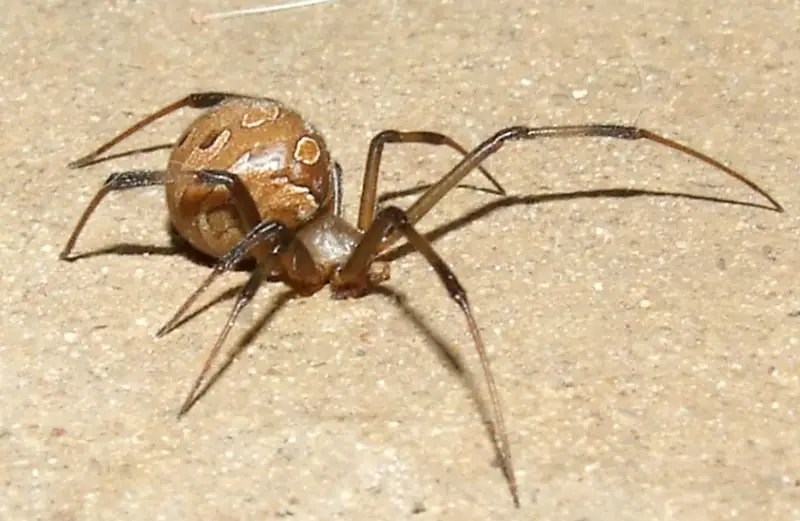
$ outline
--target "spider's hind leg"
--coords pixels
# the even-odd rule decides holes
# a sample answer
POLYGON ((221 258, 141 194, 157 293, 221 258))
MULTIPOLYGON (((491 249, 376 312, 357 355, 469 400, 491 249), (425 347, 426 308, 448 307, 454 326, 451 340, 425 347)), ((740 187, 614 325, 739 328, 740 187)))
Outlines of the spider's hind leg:
POLYGON ((491 423, 495 446, 515 504, 519 506, 518 490, 505 423, 497 389, 487 353, 475 319, 467 298, 467 293, 452 270, 439 255, 428 240, 417 231, 404 210, 391 206, 380 211, 343 267, 339 270, 331 284, 337 287, 344 287, 364 280, 373 261, 386 237, 395 232, 403 235, 414 248, 421 253, 434 270, 451 298, 459 307, 466 318, 468 329, 479 357, 489 392, 492 414, 491 423))

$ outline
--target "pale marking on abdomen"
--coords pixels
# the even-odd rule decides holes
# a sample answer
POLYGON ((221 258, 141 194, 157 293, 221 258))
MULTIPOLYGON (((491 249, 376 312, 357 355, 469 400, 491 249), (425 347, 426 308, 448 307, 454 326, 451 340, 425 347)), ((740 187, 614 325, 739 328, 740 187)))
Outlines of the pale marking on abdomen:
POLYGON ((316 140, 308 136, 303 136, 297 142, 293 155, 294 159, 308 166, 313 166, 320 159, 321 153, 320 147, 316 140))
POLYGON ((253 107, 244 113, 240 123, 243 128, 256 128, 268 122, 273 122, 277 120, 280 114, 280 110, 278 106, 274 104, 271 104, 265 107, 253 107))
POLYGON ((232 131, 226 128, 216 134, 209 134, 190 154, 188 162, 196 164, 202 164, 217 156, 229 142, 232 136, 232 131), (205 159, 201 161, 194 160, 196 156, 200 156, 205 159))
POLYGON ((230 168, 229 172, 240 175, 262 172, 276 172, 286 168, 285 160, 286 152, 284 143, 279 143, 273 147, 257 154, 254 154, 249 151, 242 154, 230 168))

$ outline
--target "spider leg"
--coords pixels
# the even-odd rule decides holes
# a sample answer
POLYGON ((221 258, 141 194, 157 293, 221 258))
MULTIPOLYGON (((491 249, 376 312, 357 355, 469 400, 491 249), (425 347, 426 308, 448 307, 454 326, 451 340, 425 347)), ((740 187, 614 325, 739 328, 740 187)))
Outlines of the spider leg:
MULTIPOLYGON (((156 337, 161 337, 172 330, 199 296, 222 274, 231 270, 255 248, 265 244, 272 244, 270 255, 279 255, 287 252, 289 247, 294 247, 290 254, 299 270, 312 270, 316 274, 316 266, 307 251, 299 241, 294 241, 294 232, 278 221, 262 221, 252 228, 238 244, 219 259, 212 272, 181 306, 169 321, 156 333, 156 337)), ((256 268, 238 295, 235 303, 212 349, 206 357, 201 371, 193 383, 178 413, 178 417, 184 416, 193 405, 198 391, 241 311, 250 303, 264 279, 264 274, 261 269, 256 268)))
POLYGON ((242 240, 218 260, 211 272, 192 294, 188 297, 175 313, 158 331, 155 336, 159 338, 172 331, 199 296, 203 294, 218 277, 232 270, 255 248, 268 242, 274 243, 269 254, 276 254, 283 248, 283 244, 288 241, 289 231, 280 221, 263 221, 254 227, 244 236, 242 240))
POLYGON ((258 262, 258 266, 240 292, 222 330, 202 367, 178 413, 179 417, 185 414, 194 403, 196 394, 240 313, 253 298, 264 279, 264 273, 260 267, 266 264, 273 256, 289 252, 291 265, 300 276, 311 276, 317 274, 317 268, 307 249, 298 241, 294 240, 294 232, 278 221, 261 221, 258 209, 251 195, 238 175, 219 170, 204 170, 194 173, 198 182, 212 186, 222 185, 228 189, 232 201, 247 231, 244 237, 230 250, 219 259, 211 273, 180 307, 170 320, 156 333, 156 337, 160 337, 172 330, 199 296, 221 275, 231 270, 249 254, 253 254, 258 262))
POLYGON ((92 152, 72 162, 68 166, 71 168, 80 168, 92 163, 103 153, 142 128, 159 119, 179 109, 186 107, 199 109, 212 107, 217 105, 228 99, 246 97, 238 94, 219 92, 199 92, 190 94, 181 99, 162 108, 142 119, 99 147, 92 152))
POLYGON ((157 185, 163 185, 166 181, 166 171, 142 170, 131 171, 121 172, 111 174, 86 207, 67 242, 59 255, 60 260, 70 260, 70 254, 78 238, 90 216, 105 197, 110 192, 157 185))
MULTIPOLYGON (((372 222, 377 208, 377 187, 380 164, 384 147, 388 143, 422 143, 434 145, 445 145, 457 151, 463 156, 468 156, 468 150, 448 136, 436 132, 420 131, 408 131, 386 130, 374 136, 370 143, 365 168, 359 212, 358 225, 359 230, 366 230, 372 222)), ((482 166, 477 165, 478 169, 493 185, 500 195, 506 195, 506 191, 494 177, 482 166)))
MULTIPOLYGON (((783 207, 768 192, 739 172, 727 166, 715 159, 689 146, 642 128, 630 126, 595 124, 534 127, 519 126, 502 129, 470 151, 455 167, 432 186, 406 211, 411 223, 416 223, 425 215, 454 187, 472 170, 480 165, 486 158, 495 153, 508 141, 532 140, 541 138, 604 137, 627 140, 636 140, 645 139, 673 149, 695 158, 714 167, 746 185, 769 201, 776 211, 783 212, 783 207)), ((381 246, 381 250, 386 249, 400 237, 394 232, 381 246)))
POLYGON ((335 283, 343 286, 357 282, 363 278, 371 262, 376 255, 383 240, 394 230, 403 235, 414 248, 421 253, 434 270, 450 296, 462 311, 466 319, 469 331, 479 357, 488 388, 493 416, 492 433, 515 505, 519 507, 519 498, 504 418, 496 385, 484 344, 467 298, 467 293, 452 270, 432 247, 431 243, 416 230, 406 212, 394 206, 390 206, 381 210, 346 263, 337 274, 335 283))
MULTIPOLYGON (((198 182, 212 186, 225 186, 228 190, 232 201, 248 233, 240 242, 218 260, 211 273, 191 295, 184 302, 173 316, 156 334, 157 338, 171 331, 195 301, 211 284, 219 276, 233 269, 251 250, 260 264, 285 242, 280 237, 286 235, 286 226, 276 221, 262 221, 256 204, 247 188, 237 175, 219 170, 206 170, 194 173, 198 182)), ((205 361, 202 369, 192 386, 178 413, 179 417, 185 414, 193 404, 195 395, 240 313, 252 299, 264 278, 261 270, 256 268, 247 282, 238 295, 234 305, 216 342, 205 361)))
MULTIPOLYGON (((231 311, 221 332, 220 333, 214 346, 206 358, 201 371, 195 380, 177 414, 178 418, 186 414, 191 408, 195 402, 197 392, 205 378, 236 320, 241 311, 249 304, 263 281, 263 275, 260 269, 255 269, 250 276, 250 277, 237 296, 234 306, 231 311)), ((192 300, 200 293, 196 292, 191 297, 192 300)), ((205 289, 207 285, 201 288, 205 289)))

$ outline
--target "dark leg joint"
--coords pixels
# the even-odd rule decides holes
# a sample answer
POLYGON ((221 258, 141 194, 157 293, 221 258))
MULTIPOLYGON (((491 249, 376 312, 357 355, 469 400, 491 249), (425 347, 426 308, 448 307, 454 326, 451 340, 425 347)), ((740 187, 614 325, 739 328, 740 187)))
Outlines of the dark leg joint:
POLYGON ((433 249, 428 241, 423 238, 411 224, 406 212, 399 208, 394 206, 389 206, 381 211, 381 215, 398 231, 404 234, 412 243, 429 261, 431 265, 436 272, 450 296, 462 306, 467 304, 467 299, 466 292, 453 272, 433 249))
POLYGON ((240 262, 244 259, 251 250, 274 236, 274 241, 269 255, 275 255, 286 248, 290 238, 287 234, 287 229, 285 225, 277 221, 261 221, 248 232, 242 240, 220 258, 214 267, 214 271, 218 273, 226 272, 231 270, 240 262))
POLYGON ((162 183, 163 173, 150 171, 128 171, 124 172, 112 173, 107 179, 104 184, 105 190, 121 190, 133 188, 157 185, 162 183))
POLYGON ((242 97, 242 96, 229 93, 217 92, 205 92, 201 93, 196 93, 189 95, 187 102, 187 106, 198 109, 203 108, 207 108, 215 106, 229 98, 242 97))

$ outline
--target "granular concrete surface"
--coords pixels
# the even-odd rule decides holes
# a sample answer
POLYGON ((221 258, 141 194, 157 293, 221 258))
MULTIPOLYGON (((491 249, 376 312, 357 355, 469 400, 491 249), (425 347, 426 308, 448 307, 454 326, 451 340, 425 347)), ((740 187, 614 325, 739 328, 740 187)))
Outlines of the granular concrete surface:
MULTIPOLYGON (((192 13, 256 5, 255 1, 5 1, 0 45, 2 184, 1 248, 3 321, 0 330, 0 520, 248 520, 280 518, 370 520, 799 520, 800 516, 800 199, 797 144, 800 133, 800 6, 797 2, 649 1, 343 1, 266 15, 193 24, 192 13), (84 207, 112 171, 164 168, 167 150, 120 157, 74 171, 66 166, 142 117, 192 91, 223 90, 275 97, 296 108, 319 128, 344 170, 345 216, 355 220, 369 139, 384 128, 443 131, 470 148, 504 126, 599 122, 641 125, 704 151, 745 174, 785 205, 785 213, 774 212, 766 199, 717 169, 655 143, 583 138, 510 143, 485 163, 509 192, 504 198, 473 173, 419 223, 466 288, 493 364, 509 432, 521 504, 515 509, 475 395, 486 397, 485 381, 464 319, 420 254, 394 252, 388 290, 352 300, 333 300, 327 287, 310 298, 290 298, 281 283, 266 284, 240 318, 222 352, 242 351, 182 420, 175 413, 215 341, 247 272, 224 275, 200 301, 192 318, 158 341, 153 335, 209 272, 209 265, 171 235, 162 188, 146 188, 115 194, 101 204, 77 243, 74 263, 57 258, 84 207)), ((410 144, 386 146, 378 189, 403 208, 459 159, 448 148, 410 144)), ((140 132, 112 153, 172 143, 197 113, 187 108, 140 132)))

